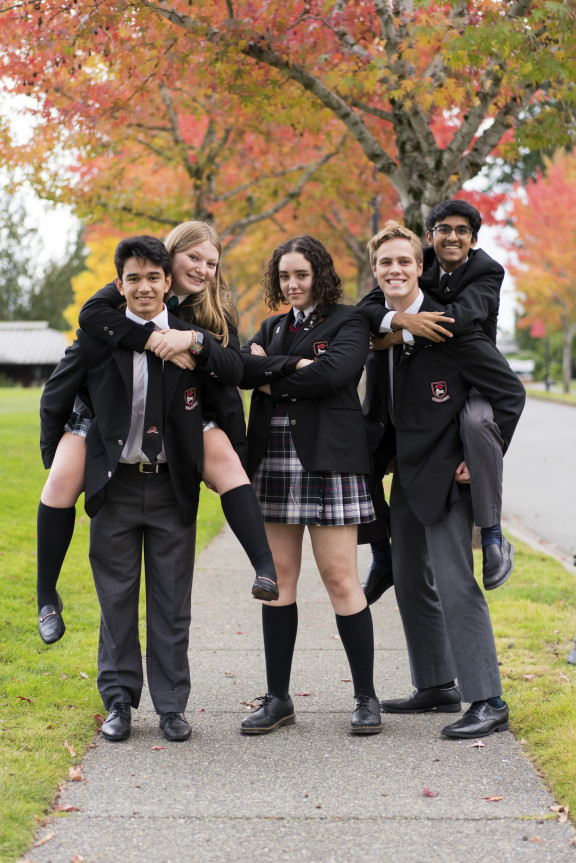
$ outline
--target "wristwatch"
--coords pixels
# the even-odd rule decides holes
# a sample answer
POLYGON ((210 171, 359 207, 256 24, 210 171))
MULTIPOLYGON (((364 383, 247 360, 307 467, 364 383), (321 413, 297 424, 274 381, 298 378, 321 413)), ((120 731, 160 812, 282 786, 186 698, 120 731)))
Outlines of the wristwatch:
POLYGON ((195 332, 195 340, 189 349, 191 353, 196 355, 202 352, 203 348, 204 339, 204 335, 199 332, 195 332))

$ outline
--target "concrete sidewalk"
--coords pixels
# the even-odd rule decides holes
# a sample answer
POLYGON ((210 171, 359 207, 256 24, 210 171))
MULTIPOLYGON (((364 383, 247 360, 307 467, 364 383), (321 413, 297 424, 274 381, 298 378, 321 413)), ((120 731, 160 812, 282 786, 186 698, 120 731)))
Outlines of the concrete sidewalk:
MULTIPOLYGON (((111 744, 99 738, 84 760, 84 782, 69 782, 57 802, 76 807, 72 814, 49 819, 35 842, 53 834, 44 844, 32 847, 22 859, 39 863, 119 863, 180 863, 193 860, 209 863, 249 860, 337 863, 359 860, 399 863, 517 863, 576 863, 573 827, 559 824, 548 808, 554 801, 510 732, 484 738, 482 747, 441 737, 440 728, 452 719, 447 715, 385 716, 383 734, 356 738, 348 733, 353 694, 345 655, 337 637, 334 616, 307 543, 299 601, 300 626, 291 689, 297 712, 297 724, 262 737, 243 737, 238 730, 248 702, 266 691, 260 624, 260 604, 250 597, 252 574, 240 546, 226 530, 200 555, 196 567, 190 649, 193 688, 186 716, 194 728, 189 742, 169 744, 162 737, 147 693, 134 716, 132 737, 125 743, 111 744), (439 796, 424 796, 425 787, 439 796)), ((373 608, 376 636, 376 686, 379 697, 396 697, 412 691, 405 644, 392 590, 373 608)), ((364 572, 368 554, 361 548, 359 561, 364 572)))

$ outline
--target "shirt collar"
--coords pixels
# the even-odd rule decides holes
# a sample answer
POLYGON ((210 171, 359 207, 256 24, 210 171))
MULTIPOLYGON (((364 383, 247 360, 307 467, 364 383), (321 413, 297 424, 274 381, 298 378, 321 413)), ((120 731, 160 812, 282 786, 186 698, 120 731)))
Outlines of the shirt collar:
POLYGON ((165 304, 160 312, 157 316, 150 320, 146 320, 136 315, 127 307, 125 311, 127 318, 138 324, 143 325, 147 323, 153 323, 157 329, 169 329, 168 313, 165 304))
MULTIPOLYGON (((316 306, 312 305, 306 308, 307 309, 301 310, 304 314, 304 321, 306 321, 316 306)), ((293 316, 294 314, 294 319, 296 319, 299 310, 297 310, 293 307, 292 306, 293 316)))
MULTIPOLYGON (((404 313, 414 314, 419 312, 424 299, 424 295, 421 289, 419 289, 418 294, 416 298, 413 302, 408 308, 403 310, 404 313)), ((391 310, 386 304, 386 308, 390 311, 399 311, 397 310, 391 310)))

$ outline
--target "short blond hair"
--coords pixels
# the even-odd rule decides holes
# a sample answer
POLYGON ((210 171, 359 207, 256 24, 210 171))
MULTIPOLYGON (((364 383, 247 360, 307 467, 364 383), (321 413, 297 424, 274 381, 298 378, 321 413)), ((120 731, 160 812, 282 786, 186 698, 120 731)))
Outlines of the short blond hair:
POLYGON ((367 245, 370 255, 370 262, 373 269, 375 267, 378 250, 383 243, 395 239, 405 239, 409 241, 412 247, 417 263, 422 265, 423 259, 423 246, 421 241, 415 233, 399 223, 393 220, 388 220, 381 231, 380 231, 371 238, 367 245))

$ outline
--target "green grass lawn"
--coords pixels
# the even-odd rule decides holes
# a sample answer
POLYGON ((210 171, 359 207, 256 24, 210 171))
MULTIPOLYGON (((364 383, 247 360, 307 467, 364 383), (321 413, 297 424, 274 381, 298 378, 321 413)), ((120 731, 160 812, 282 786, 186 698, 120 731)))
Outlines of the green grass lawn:
MULTIPOLYGON (((81 761, 99 723, 95 717, 104 713, 96 682, 96 658, 99 623, 98 606, 87 555, 89 522, 82 508, 83 499, 78 503, 76 530, 60 581, 67 631, 62 641, 46 647, 38 636, 35 592, 36 576, 36 512, 41 490, 47 475, 42 466, 39 449, 38 390, 0 389, 0 488, 2 496, 2 530, 0 536, 0 594, 2 598, 0 620, 0 863, 14 861, 28 847, 38 821, 49 808, 60 783, 67 779, 69 769, 81 761)), ((214 537, 224 522, 218 496, 203 489, 198 522, 198 551, 214 537)))
MULTIPOLYGON (((88 521, 79 504, 76 531, 60 582, 65 605, 64 616, 68 628, 63 640, 48 648, 38 637, 35 595, 35 522, 37 505, 46 474, 41 465, 38 443, 38 390, 0 389, 0 487, 2 495, 2 531, 0 537, 0 586, 2 601, 0 624, 0 863, 13 863, 28 846, 38 822, 49 808, 60 783, 67 779, 69 769, 80 762, 94 735, 102 705, 96 686, 96 652, 99 614, 87 557, 88 521)), ((576 635, 576 579, 556 561, 518 542, 515 573, 505 587, 488 594, 501 663, 504 693, 511 709, 511 728, 543 775, 558 801, 576 812, 576 668, 564 661, 576 635)), ((198 527, 198 549, 218 532, 223 520, 217 496, 203 491, 198 527)))
POLYGON ((528 396, 535 398, 561 403, 576 405, 576 392, 564 393, 557 385, 553 390, 547 391, 538 389, 534 389, 527 385, 526 390, 528 396))

